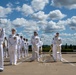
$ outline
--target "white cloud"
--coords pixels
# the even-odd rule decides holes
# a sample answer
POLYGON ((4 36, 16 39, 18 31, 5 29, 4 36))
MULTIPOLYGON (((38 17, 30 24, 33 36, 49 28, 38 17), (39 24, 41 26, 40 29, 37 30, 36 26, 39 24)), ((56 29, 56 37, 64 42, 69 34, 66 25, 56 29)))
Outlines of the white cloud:
POLYGON ((44 20, 36 22, 40 25, 38 26, 42 26, 47 25, 48 21, 47 20, 44 20))
POLYGON ((31 33, 35 31, 39 31, 39 27, 36 21, 30 20, 29 20, 27 24, 28 25, 24 27, 24 32, 26 32, 31 33))
MULTIPOLYGON (((1 26, 5 25, 4 26, 6 31, 6 35, 12 34, 11 33, 11 28, 15 27, 13 26, 17 27, 15 25, 23 26, 23 30, 22 30, 20 35, 23 35, 23 37, 25 33, 26 34, 26 38, 29 38, 29 41, 32 35, 33 35, 33 31, 37 30, 35 31, 42 31, 40 32, 44 31, 45 33, 40 33, 39 35, 41 38, 44 44, 50 45, 52 41, 53 36, 54 37, 53 33, 49 34, 50 35, 46 34, 47 33, 61 31, 65 29, 66 24, 69 24, 71 20, 74 20, 75 18, 75 16, 71 17, 73 18, 68 19, 68 21, 60 21, 56 23, 57 22, 49 21, 50 22, 46 21, 41 21, 37 22, 32 20, 27 20, 23 18, 16 18, 15 20, 11 21, 8 19, 1 19, 1 26), (40 26, 43 27, 45 28, 41 29, 39 27, 39 24, 43 24, 41 25, 40 26)), ((60 37, 62 38, 63 44, 67 44, 65 43, 70 44, 76 44, 75 39, 76 41, 76 33, 73 34, 69 33, 60 33, 60 37)))
POLYGON ((0 19, 0 26, 4 28, 5 28, 5 34, 7 35, 11 34, 11 28, 15 28, 14 27, 11 22, 10 19, 0 19))
MULTIPOLYGON (((64 44, 64 46, 67 42, 68 45, 73 44, 71 45, 76 45, 76 33, 73 34, 69 33, 60 33, 60 36, 62 40, 62 44, 64 44)), ((54 36, 54 34, 48 34, 50 35, 45 34, 41 34, 40 38, 41 36, 41 39, 45 45, 51 45, 52 41, 52 39, 54 36)))
POLYGON ((41 30, 45 32, 45 33, 58 32, 65 30, 67 25, 73 30, 76 30, 76 16, 73 16, 73 17, 66 20, 59 20, 58 22, 50 21, 44 21, 46 20, 42 21, 40 21, 37 23, 41 25, 41 30))
POLYGON ((43 10, 47 3, 48 5, 49 1, 50 0, 32 0, 31 4, 34 10, 36 11, 43 10))
POLYGON ((72 33, 61 33, 60 36, 65 37, 63 36, 68 37, 73 37, 74 38, 75 37, 76 39, 76 33, 70 34, 72 33))
POLYGON ((72 36, 72 34, 68 33, 63 33, 59 35, 63 36, 72 36))
POLYGON ((76 30, 76 16, 73 16, 73 17, 66 20, 67 25, 69 25, 71 29, 76 30))
POLYGON ((61 7, 59 8, 64 7, 65 7, 69 9, 76 9, 76 0, 52 0, 51 6, 52 5, 57 7, 61 7))
POLYGON ((9 2, 6 6, 11 8, 13 5, 13 4, 9 2))
POLYGON ((66 20, 59 20, 57 23, 57 25, 62 26, 66 26, 67 24, 66 20))
MULTIPOLYGON (((16 8, 12 8, 13 5, 10 3, 9 2, 6 6, 8 7, 4 7, 0 6, 0 17, 2 17, 0 20, 0 25, 1 27, 5 27, 6 32, 6 36, 7 35, 11 34, 11 28, 14 28, 19 30, 16 30, 20 32, 17 33, 21 33, 19 34, 25 36, 25 37, 30 39, 33 34, 33 31, 37 31, 39 32, 39 36, 40 36, 44 44, 46 44, 50 45, 53 37, 54 37, 54 32, 60 32, 60 36, 62 37, 63 44, 67 44, 65 43, 72 44, 76 44, 76 33, 73 34, 69 33, 61 33, 61 31, 64 31, 66 27, 67 24, 71 29, 72 29, 76 30, 76 16, 71 17, 73 18, 69 18, 66 20, 61 20, 67 16, 67 15, 63 13, 59 10, 55 10, 51 11, 50 12, 49 14, 45 14, 45 12, 41 10, 44 10, 45 6, 49 3, 49 0, 32 0, 31 3, 31 5, 25 4, 24 4, 21 6, 18 5, 19 4, 19 2, 15 2, 16 5, 17 3, 17 6, 16 8), (3 17, 7 17, 8 15, 9 14, 13 11, 11 10, 15 10, 19 11, 19 14, 22 13, 24 18, 24 15, 29 17, 29 19, 21 18, 17 18, 12 21, 9 19, 3 18, 3 17), (50 21, 52 20, 58 20, 56 21, 50 21), (18 29, 19 27, 20 29, 18 29), (21 32, 20 30, 21 29, 21 32)), ((65 7, 71 9, 76 9, 76 0, 52 0, 52 5, 60 7, 65 7)))
POLYGON ((70 37, 66 38, 62 38, 63 45, 64 44, 68 43, 66 44, 70 45, 71 43, 72 45, 76 45, 75 38, 76 40, 76 38, 72 37, 68 38, 70 37))
POLYGON ((40 11, 36 13, 33 14, 32 17, 38 20, 45 20, 49 19, 54 20, 59 20, 64 18, 65 16, 66 18, 66 15, 61 13, 61 11, 59 10, 53 10, 52 12, 51 10, 49 14, 45 14, 45 12, 44 11, 40 11))
POLYGON ((62 19, 65 17, 66 17, 66 15, 61 13, 61 11, 59 10, 55 10, 51 11, 48 15, 48 16, 51 20, 55 20, 62 19))
POLYGON ((40 11, 38 12, 33 14, 33 18, 37 19, 38 20, 43 20, 47 19, 47 15, 42 11, 40 11))
POLYGON ((76 32, 75 34, 74 32, 73 37, 75 36, 76 38, 76 32))
POLYGON ((6 24, 8 20, 6 19, 0 19, 0 23, 2 24, 6 24))
POLYGON ((5 8, 1 6, 0 7, 0 17, 8 17, 6 16, 12 12, 12 8, 9 7, 5 8))
POLYGON ((68 45, 73 44, 71 45, 76 45, 76 40, 75 42, 76 38, 76 33, 71 34, 73 33, 60 33, 60 37, 62 37, 62 41, 64 45, 65 44, 67 43, 68 45))
POLYGON ((27 16, 31 14, 33 14, 34 11, 33 11, 32 7, 26 4, 23 4, 22 7, 18 6, 16 8, 17 11, 21 11, 25 16, 27 16))
POLYGON ((45 27, 41 29, 46 33, 48 33, 61 31, 65 30, 65 26, 63 25, 59 25, 61 24, 51 21, 49 21, 45 27))
POLYGON ((42 41, 44 45, 51 45, 52 41, 53 36, 54 37, 52 34, 46 35, 48 34, 41 34, 40 36, 42 41))
POLYGON ((17 27, 22 26, 23 26, 27 23, 26 19, 22 18, 16 18, 16 19, 12 21, 12 24, 17 27))
POLYGON ((26 4, 23 4, 22 9, 22 10, 24 14, 24 15, 28 15, 33 13, 32 7, 26 4))
POLYGON ((23 33, 32 33, 34 31, 39 31, 39 27, 36 21, 31 20, 27 20, 23 18, 16 18, 16 19, 12 21, 12 24, 16 27, 23 27, 23 33))
POLYGON ((17 11, 21 11, 21 7, 19 6, 17 6, 16 9, 17 11))
POLYGON ((21 32, 17 34, 21 35, 19 36, 23 36, 23 33, 21 32))

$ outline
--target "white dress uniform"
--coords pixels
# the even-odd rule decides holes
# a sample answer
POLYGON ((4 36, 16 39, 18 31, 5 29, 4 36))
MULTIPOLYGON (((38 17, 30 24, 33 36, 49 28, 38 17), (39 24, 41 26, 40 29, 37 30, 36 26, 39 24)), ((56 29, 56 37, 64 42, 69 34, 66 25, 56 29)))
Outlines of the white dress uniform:
POLYGON ((43 42, 41 40, 39 43, 40 50, 42 51, 43 42))
POLYGON ((21 40, 19 36, 17 36, 18 43, 17 46, 17 55, 18 59, 21 59, 21 55, 20 50, 21 40))
POLYGON ((33 60, 36 59, 39 61, 39 44, 40 38, 37 36, 33 36, 31 40, 32 46, 32 58, 33 60))
POLYGON ((1 28, 0 31, 0 72, 2 70, 3 72, 4 68, 3 64, 4 66, 4 64, 3 60, 4 62, 3 55, 3 43, 5 32, 5 30, 1 28))
POLYGON ((8 40, 6 39, 4 39, 4 46, 5 44, 4 49, 4 55, 6 59, 8 56, 8 50, 7 52, 8 48, 8 40))
POLYGON ((22 39, 21 38, 20 43, 21 43, 20 48, 22 58, 24 58, 24 40, 22 39))
POLYGON ((40 39, 39 46, 39 50, 40 54, 39 52, 39 58, 43 56, 41 55, 43 43, 40 39))
POLYGON ((28 41, 24 41, 24 45, 25 55, 27 58, 28 54, 29 42, 28 41))
POLYGON ((8 39, 8 47, 10 59, 10 64, 15 65, 17 64, 17 47, 18 41, 16 35, 14 34, 15 35, 10 35, 8 39))
POLYGON ((57 57, 61 62, 61 56, 62 58, 61 53, 61 48, 62 42, 60 37, 54 37, 53 40, 52 45, 53 43, 53 55, 54 61, 57 61, 57 57))

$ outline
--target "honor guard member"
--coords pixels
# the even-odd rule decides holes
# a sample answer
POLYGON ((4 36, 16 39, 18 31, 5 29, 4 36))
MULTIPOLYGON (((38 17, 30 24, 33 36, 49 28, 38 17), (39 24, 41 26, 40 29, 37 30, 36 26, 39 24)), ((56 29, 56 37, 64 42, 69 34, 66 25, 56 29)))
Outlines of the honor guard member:
POLYGON ((35 31, 34 30, 34 34, 31 39, 32 49, 32 60, 36 59, 35 58, 35 49, 34 44, 35 46, 35 42, 34 39, 35 41, 35 36, 37 36, 37 32, 35 31))
POLYGON ((26 57, 26 51, 25 50, 26 50, 25 46, 26 42, 26 40, 27 39, 23 38, 24 42, 24 50, 23 49, 24 53, 23 51, 24 57, 26 57))
POLYGON ((20 49, 22 58, 24 58, 24 43, 23 36, 20 36, 21 42, 20 49))
POLYGON ((12 65, 16 65, 17 63, 17 43, 18 45, 16 34, 15 36, 16 30, 14 29, 12 29, 12 33, 13 34, 9 35, 8 42, 8 46, 10 47, 8 47, 10 59, 10 64, 12 65))
POLYGON ((39 47, 39 58, 42 57, 42 49, 43 43, 40 38, 39 47))
POLYGON ((18 42, 17 47, 17 55, 18 59, 21 59, 21 55, 20 50, 21 40, 19 34, 16 34, 18 42))
POLYGON ((8 41, 6 36, 4 39, 3 45, 4 53, 4 57, 7 58, 8 56, 8 41))
POLYGON ((3 42, 5 34, 5 30, 4 29, 0 27, 0 71, 1 73, 4 69, 4 63, 3 60, 4 62, 3 55, 3 42))
POLYGON ((29 44, 28 39, 25 39, 24 44, 25 55, 27 58, 28 54, 29 44))
POLYGON ((36 60, 39 61, 39 43, 40 39, 37 33, 38 32, 34 32, 34 34, 31 39, 32 49, 32 60, 38 59, 36 60))
POLYGON ((61 62, 61 56, 62 58, 61 53, 61 48, 62 42, 60 36, 59 38, 59 33, 56 33, 56 34, 53 39, 52 43, 53 47, 53 55, 54 61, 57 61, 57 57, 61 62))

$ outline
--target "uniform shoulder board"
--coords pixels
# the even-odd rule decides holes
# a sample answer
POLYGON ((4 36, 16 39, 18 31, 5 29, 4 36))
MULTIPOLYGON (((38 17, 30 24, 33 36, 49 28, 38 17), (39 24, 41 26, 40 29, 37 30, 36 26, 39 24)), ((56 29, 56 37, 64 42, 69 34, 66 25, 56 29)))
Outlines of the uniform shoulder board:
POLYGON ((13 37, 11 36, 13 35, 9 35, 9 38, 13 37))

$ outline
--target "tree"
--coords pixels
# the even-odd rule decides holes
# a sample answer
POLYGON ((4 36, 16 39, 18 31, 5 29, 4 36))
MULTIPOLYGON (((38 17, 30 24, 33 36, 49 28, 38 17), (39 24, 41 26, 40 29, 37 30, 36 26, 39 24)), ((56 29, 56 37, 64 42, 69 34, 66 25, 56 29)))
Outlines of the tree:
POLYGON ((69 47, 71 49, 73 49, 73 47, 71 43, 69 47))
POLYGON ((65 49, 69 48, 68 47, 67 44, 66 42, 65 49))

